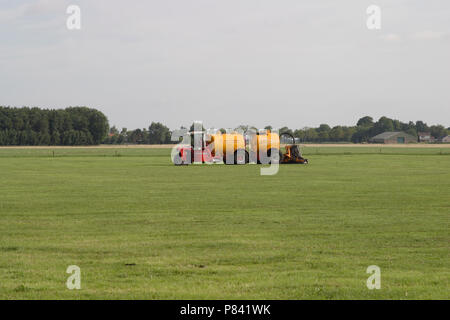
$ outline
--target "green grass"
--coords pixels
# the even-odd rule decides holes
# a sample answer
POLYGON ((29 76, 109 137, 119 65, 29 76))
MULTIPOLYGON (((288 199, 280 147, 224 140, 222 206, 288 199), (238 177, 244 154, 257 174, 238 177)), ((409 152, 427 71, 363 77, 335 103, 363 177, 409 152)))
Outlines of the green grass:
POLYGON ((276 176, 261 176, 257 165, 238 166, 212 165, 172 166, 166 149, 57 149, 53 158, 53 149, 0 149, 0 299, 6 299, 381 299, 449 299, 449 270, 450 156, 435 149, 399 149, 396 155, 392 148, 383 148, 381 154, 370 148, 344 148, 339 152, 333 147, 305 149, 311 165, 283 165, 276 176), (65 285, 68 265, 79 265, 82 273, 82 290, 68 290, 65 285), (366 267, 377 264, 381 269, 381 290, 367 290, 366 267))

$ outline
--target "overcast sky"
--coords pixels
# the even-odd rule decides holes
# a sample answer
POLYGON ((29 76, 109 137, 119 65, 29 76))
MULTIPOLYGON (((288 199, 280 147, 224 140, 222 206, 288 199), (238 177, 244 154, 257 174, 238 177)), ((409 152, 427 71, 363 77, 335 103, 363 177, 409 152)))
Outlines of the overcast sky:
POLYGON ((131 129, 146 127, 153 121, 161 121, 173 129, 202 119, 207 127, 235 127, 240 124, 298 128, 326 123, 332 125, 354 125, 361 116, 369 115, 377 119, 383 115, 405 121, 425 120, 429 124, 450 125, 450 0, 307 0, 130 0, 0 0, 0 105, 58 108, 81 105, 98 108, 106 114, 111 124, 131 129), (81 8, 81 30, 69 31, 66 26, 66 9, 73 3, 81 8), (380 5, 382 12, 381 30, 368 30, 366 8, 372 4, 380 5))

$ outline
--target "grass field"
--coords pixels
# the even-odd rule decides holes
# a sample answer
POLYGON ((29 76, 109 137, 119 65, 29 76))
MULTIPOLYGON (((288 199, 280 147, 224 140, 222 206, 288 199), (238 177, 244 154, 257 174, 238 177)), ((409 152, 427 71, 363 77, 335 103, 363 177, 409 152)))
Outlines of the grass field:
POLYGON ((450 149, 354 147, 305 147, 305 153, 311 162, 308 166, 284 165, 276 176, 260 176, 258 166, 197 165, 176 167, 171 164, 168 149, 129 149, 99 148, 71 149, 0 149, 0 299, 372 299, 449 299, 450 259, 449 219, 450 215, 450 149), (66 269, 70 264, 81 267, 82 290, 68 290, 66 269), (381 269, 381 290, 367 290, 366 267, 377 264, 381 269))

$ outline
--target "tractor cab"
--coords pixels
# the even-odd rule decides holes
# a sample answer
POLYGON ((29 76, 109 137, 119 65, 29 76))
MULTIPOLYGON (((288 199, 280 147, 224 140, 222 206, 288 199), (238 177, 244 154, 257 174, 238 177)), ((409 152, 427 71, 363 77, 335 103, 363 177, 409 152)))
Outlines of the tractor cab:
POLYGON ((173 160, 175 165, 185 165, 195 163, 213 163, 213 157, 210 150, 207 146, 207 135, 202 131, 195 131, 189 133, 190 141, 190 145, 183 145, 178 148, 178 154, 176 154, 173 160))

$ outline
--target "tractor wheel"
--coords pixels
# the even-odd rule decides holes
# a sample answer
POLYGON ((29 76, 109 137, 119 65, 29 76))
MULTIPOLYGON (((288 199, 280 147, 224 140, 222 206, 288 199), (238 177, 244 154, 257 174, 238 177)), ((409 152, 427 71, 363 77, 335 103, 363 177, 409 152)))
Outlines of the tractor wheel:
POLYGON ((249 155, 247 151, 245 150, 239 149, 241 150, 236 150, 234 153, 234 164, 245 164, 249 163, 249 155))
POLYGON ((180 153, 178 153, 178 154, 174 156, 173 163, 178 166, 178 165, 182 165, 183 163, 183 161, 180 153))

